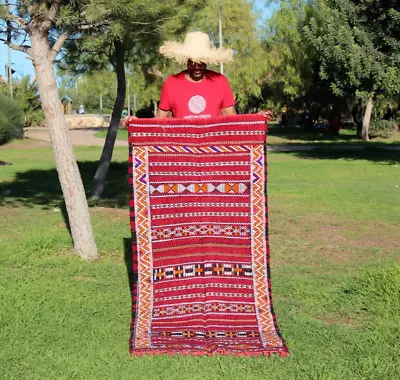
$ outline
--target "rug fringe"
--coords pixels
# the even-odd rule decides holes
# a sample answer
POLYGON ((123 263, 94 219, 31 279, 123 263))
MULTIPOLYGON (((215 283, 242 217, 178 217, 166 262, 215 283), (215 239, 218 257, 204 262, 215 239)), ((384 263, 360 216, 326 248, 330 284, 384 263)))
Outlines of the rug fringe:
POLYGON ((273 354, 278 354, 282 359, 290 355, 287 349, 281 351, 275 350, 268 351, 242 352, 235 352, 227 350, 219 349, 212 352, 207 352, 200 350, 179 350, 176 351, 156 349, 139 350, 135 349, 130 351, 131 356, 139 357, 146 356, 154 356, 158 355, 173 356, 177 355, 182 356, 196 356, 201 357, 208 356, 206 357, 219 356, 224 356, 245 357, 243 356, 252 357, 269 357, 273 354))

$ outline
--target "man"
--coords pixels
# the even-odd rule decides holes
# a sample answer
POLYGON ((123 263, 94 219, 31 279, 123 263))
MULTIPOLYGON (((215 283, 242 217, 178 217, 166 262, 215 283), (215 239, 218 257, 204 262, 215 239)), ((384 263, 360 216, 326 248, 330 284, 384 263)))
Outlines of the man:
MULTIPOLYGON (((181 64, 186 63, 187 69, 177 74, 169 76, 163 86, 156 118, 166 118, 170 116, 177 118, 204 118, 236 114, 234 97, 228 81, 225 76, 214 71, 207 69, 207 64, 215 64, 231 62, 233 58, 233 49, 217 48, 212 47, 208 34, 200 32, 192 32, 187 34, 183 44, 172 41, 165 42, 160 48, 160 53, 168 58, 172 59, 181 64)), ((262 114, 268 119, 271 111, 267 111, 262 114)))
POLYGON ((229 84, 226 78, 222 75, 214 71, 208 70, 205 62, 195 62, 189 58, 187 65, 187 70, 171 76, 165 82, 161 92, 159 107, 156 117, 161 118, 167 117, 171 111, 172 117, 181 118, 203 118, 235 114, 235 100, 229 84))
MULTIPOLYGON (((167 118, 171 116, 175 118, 203 118, 232 115, 236 115, 235 100, 227 78, 221 74, 207 69, 207 64, 227 63, 233 61, 233 49, 212 47, 209 36, 201 32, 192 32, 187 34, 183 44, 173 41, 166 41, 160 48, 160 53, 166 57, 175 60, 178 64, 187 64, 187 69, 167 78, 162 88, 156 118, 167 118)), ((261 112, 268 122, 271 115, 271 111, 263 111, 261 112)), ((123 123, 128 123, 132 116, 123 123)))

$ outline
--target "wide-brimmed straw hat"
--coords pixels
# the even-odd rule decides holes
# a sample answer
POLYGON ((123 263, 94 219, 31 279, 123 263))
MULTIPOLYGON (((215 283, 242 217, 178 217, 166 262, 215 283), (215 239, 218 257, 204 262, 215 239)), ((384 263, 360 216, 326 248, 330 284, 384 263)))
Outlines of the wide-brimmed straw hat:
POLYGON ((168 58, 172 59, 181 64, 186 63, 189 59, 195 62, 203 62, 207 64, 217 64, 221 62, 229 62, 233 60, 233 50, 226 48, 217 48, 213 47, 208 34, 200 32, 191 32, 187 34, 183 43, 179 43, 175 41, 167 41, 163 43, 159 50, 161 54, 168 58))

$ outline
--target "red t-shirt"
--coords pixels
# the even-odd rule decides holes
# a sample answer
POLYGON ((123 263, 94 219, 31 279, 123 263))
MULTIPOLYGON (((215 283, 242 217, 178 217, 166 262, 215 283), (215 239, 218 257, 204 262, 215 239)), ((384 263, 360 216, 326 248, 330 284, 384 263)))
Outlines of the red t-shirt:
POLYGON ((185 76, 184 71, 168 77, 163 86, 159 106, 160 110, 171 111, 174 118, 203 118, 220 116, 222 109, 235 105, 235 100, 231 89, 227 79, 223 75, 213 71, 207 70, 203 80, 196 82, 189 81, 185 76))

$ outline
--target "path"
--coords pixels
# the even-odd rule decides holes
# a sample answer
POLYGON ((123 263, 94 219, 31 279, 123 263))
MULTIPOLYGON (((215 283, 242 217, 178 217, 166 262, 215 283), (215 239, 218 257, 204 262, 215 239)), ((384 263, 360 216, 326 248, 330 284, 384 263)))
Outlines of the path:
MULTIPOLYGON (((94 134, 103 128, 98 128, 96 129, 73 129, 69 130, 71 141, 73 146, 104 146, 104 139, 94 136, 94 134)), ((47 128, 30 128, 25 130, 25 136, 31 138, 36 139, 42 141, 50 142, 50 137, 49 132, 47 128)), ((122 146, 127 147, 127 142, 122 140, 115 140, 115 146, 122 146)))

